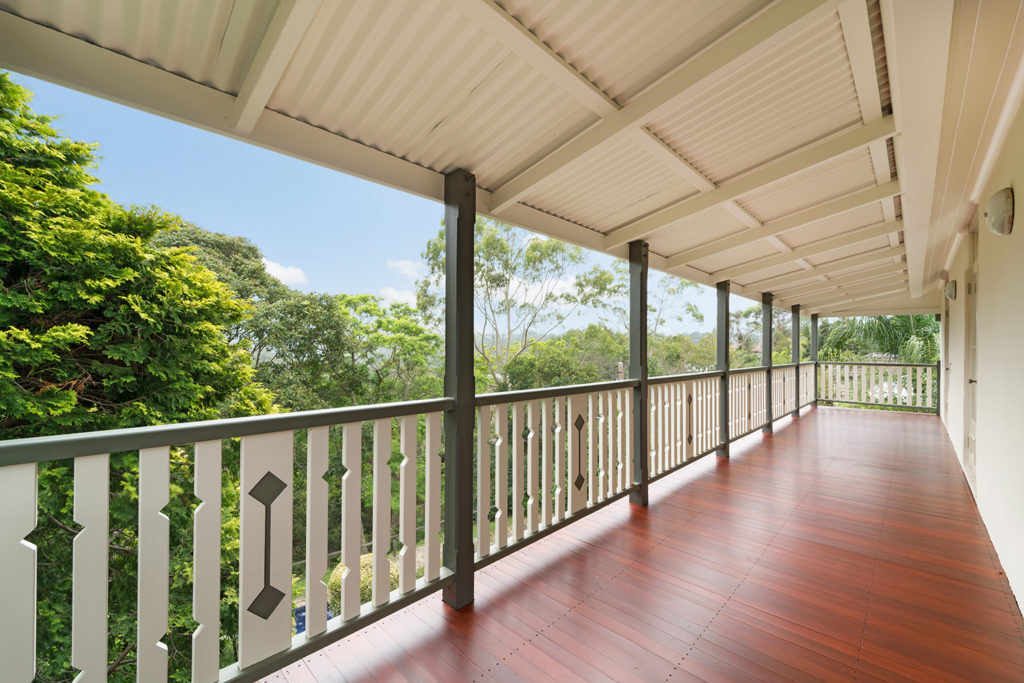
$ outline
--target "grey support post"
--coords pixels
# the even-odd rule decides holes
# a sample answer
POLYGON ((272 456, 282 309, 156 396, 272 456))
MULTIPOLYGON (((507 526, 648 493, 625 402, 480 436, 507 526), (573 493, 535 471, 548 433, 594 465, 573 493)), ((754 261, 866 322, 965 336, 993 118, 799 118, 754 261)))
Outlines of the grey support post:
POLYGON ((648 405, 648 355, 647 324, 648 302, 647 291, 648 269, 648 244, 643 241, 629 242, 630 295, 630 314, 629 335, 630 353, 629 364, 630 378, 639 380, 639 385, 633 389, 632 437, 633 441, 633 484, 639 484, 639 488, 630 493, 631 504, 648 505, 649 460, 648 431, 649 410, 648 405))
POLYGON ((719 412, 719 438, 720 444, 716 452, 718 456, 729 457, 729 374, 730 327, 729 303, 730 281, 726 280, 716 284, 717 294, 717 370, 722 373, 720 381, 719 412))
POLYGON ((811 316, 810 360, 814 363, 814 400, 812 405, 817 407, 818 403, 818 389, 819 385, 818 372, 818 325, 819 321, 818 314, 814 312, 811 316))
POLYGON ((457 610, 474 601, 473 488, 473 447, 475 382, 474 375, 474 240, 476 183, 474 175, 461 169, 446 173, 444 183, 446 258, 445 345, 444 394, 455 399, 455 407, 444 414, 445 444, 444 471, 445 483, 443 565, 455 574, 454 582, 443 588, 443 601, 457 610))
POLYGON ((795 410, 791 413, 792 417, 799 417, 800 407, 800 373, 799 369, 800 355, 800 305, 796 304, 791 307, 792 315, 792 331, 791 335, 792 341, 792 362, 796 365, 794 389, 795 393, 795 410))
POLYGON ((766 385, 765 390, 766 412, 766 422, 761 431, 766 434, 773 434, 772 393, 772 372, 773 326, 773 294, 765 291, 762 295, 762 366, 766 366, 766 385))

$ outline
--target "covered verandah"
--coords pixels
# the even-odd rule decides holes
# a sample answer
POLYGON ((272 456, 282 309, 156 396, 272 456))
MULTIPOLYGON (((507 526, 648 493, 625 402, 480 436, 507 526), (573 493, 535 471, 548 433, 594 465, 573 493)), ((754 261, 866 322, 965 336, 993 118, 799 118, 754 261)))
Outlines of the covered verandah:
MULTIPOLYGON (((971 363, 948 339, 941 368, 864 367, 827 374, 817 361, 735 371, 728 366, 729 293, 793 312, 795 344, 799 315, 955 314, 960 335, 970 316, 943 298, 942 285, 982 263, 993 283, 969 334, 975 359, 1018 338, 1004 321, 1021 320, 1018 237, 977 237, 978 206, 1019 175, 1024 17, 1021 3, 913 0, 561 3, 478 0, 358 2, 51 3, 11 0, 0 7, 0 65, 445 203, 449 243, 445 393, 436 400, 9 442, 1 450, 5 598, 18 625, 35 621, 35 555, 24 539, 35 525, 35 462, 76 458, 73 664, 88 680, 105 678, 108 452, 140 451, 140 571, 166 575, 167 460, 170 447, 194 448, 197 510, 193 680, 252 680, 280 667, 289 680, 333 669, 339 674, 479 677, 565 675, 748 677, 806 676, 1011 678, 1021 668, 1021 619, 954 458, 961 458, 1013 587, 1024 579, 1018 488, 1024 479, 1013 449, 1019 425, 1007 411, 1023 378, 1019 364, 971 363), (472 383, 472 228, 479 214, 631 261, 631 356, 627 380, 480 397, 472 383), (373 600, 359 604, 358 573, 344 583, 343 613, 327 620, 325 584, 307 580, 308 631, 292 637, 289 556, 269 550, 291 546, 293 441, 306 438, 310 472, 326 466, 331 435, 345 441, 345 468, 375 474, 373 600), (649 267, 719 288, 718 365, 709 373, 650 379, 646 365, 646 276, 649 267), (241 441, 242 493, 238 660, 222 667, 217 604, 221 446, 241 441), (400 588, 389 592, 389 524, 420 502, 427 508, 423 564, 402 559, 400 588), (820 399, 924 408, 944 418, 817 407, 789 424, 786 416, 820 399), (428 481, 425 502, 411 494, 391 509, 390 478, 415 478, 418 467, 428 481), (387 472, 394 429, 410 466, 387 472), (363 454, 358 435, 371 422, 375 444, 363 454), (774 437, 756 433, 781 418, 774 437)), ((167 593, 158 581, 139 590, 138 679, 166 677, 167 593)), ((306 566, 314 579, 327 572, 326 489, 310 486, 306 566)), ((0 624, 2 662, 17 681, 34 676, 33 630, 0 624)), ((344 484, 343 563, 358 568, 358 478, 344 484)))
POLYGON ((434 597, 422 601, 267 677, 265 681, 422 680, 914 680, 1013 681, 1024 671, 1024 624, 953 450, 937 416, 841 408, 805 408, 799 418, 780 420, 773 435, 753 434, 733 444, 731 458, 706 459, 651 485, 649 508, 618 502, 514 555, 478 571, 474 605, 455 612, 434 597))

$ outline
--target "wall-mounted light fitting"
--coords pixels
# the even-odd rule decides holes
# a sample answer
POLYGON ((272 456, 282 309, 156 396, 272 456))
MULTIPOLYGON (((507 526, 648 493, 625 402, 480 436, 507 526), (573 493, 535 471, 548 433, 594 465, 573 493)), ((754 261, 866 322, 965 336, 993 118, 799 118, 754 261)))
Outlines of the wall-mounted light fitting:
POLYGON ((952 280, 947 282, 945 286, 944 291, 945 296, 948 300, 952 301, 956 300, 957 292, 957 284, 956 280, 952 280))
POLYGON ((988 203, 984 215, 988 226, 993 233, 999 235, 1010 234, 1013 228, 1014 212, 1014 195, 1011 187, 1006 187, 993 194, 988 203))

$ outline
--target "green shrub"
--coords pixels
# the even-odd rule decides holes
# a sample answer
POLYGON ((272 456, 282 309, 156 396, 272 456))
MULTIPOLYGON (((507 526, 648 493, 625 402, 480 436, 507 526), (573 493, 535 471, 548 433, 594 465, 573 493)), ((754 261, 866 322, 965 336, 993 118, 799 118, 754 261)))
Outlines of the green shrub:
MULTIPOLYGON (((332 571, 327 582, 329 604, 332 612, 336 616, 341 613, 341 581, 346 567, 340 561, 332 571)), ((372 597, 372 553, 360 556, 360 604, 369 602, 372 597)), ((389 561, 390 584, 389 590, 397 589, 399 581, 399 570, 397 564, 389 561)))

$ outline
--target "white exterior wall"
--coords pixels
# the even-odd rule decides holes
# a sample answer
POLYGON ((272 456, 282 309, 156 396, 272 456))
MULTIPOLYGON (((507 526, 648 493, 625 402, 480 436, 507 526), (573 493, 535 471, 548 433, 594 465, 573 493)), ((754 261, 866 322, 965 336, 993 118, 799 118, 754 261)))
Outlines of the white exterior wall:
MULTIPOLYGON (((975 497, 1004 569, 1020 604, 1024 604, 1024 400, 1021 395, 1024 384, 1024 112, 1017 118, 982 196, 979 214, 983 213, 989 197, 1000 188, 1011 186, 1015 189, 1017 214, 1013 234, 997 237, 987 229, 983 216, 979 216, 978 251, 978 367, 977 444, 975 497)), ((956 302, 950 303, 948 363, 951 369, 943 378, 950 388, 948 410, 944 418, 950 438, 963 462, 965 334, 964 307, 966 291, 965 284, 971 249, 970 239, 965 239, 949 277, 958 281, 960 292, 956 302)))

